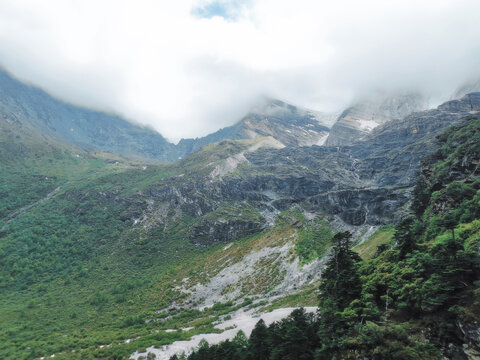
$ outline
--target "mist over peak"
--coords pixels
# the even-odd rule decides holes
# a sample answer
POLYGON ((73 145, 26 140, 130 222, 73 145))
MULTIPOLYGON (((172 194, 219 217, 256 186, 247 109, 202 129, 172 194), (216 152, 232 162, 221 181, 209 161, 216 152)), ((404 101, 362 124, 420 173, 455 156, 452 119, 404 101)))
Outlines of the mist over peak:
POLYGON ((15 1, 7 0, 0 4, 0 64, 18 78, 40 87, 55 96, 74 104, 115 113, 153 127, 171 141, 205 135, 236 122, 254 105, 262 94, 320 112, 337 112, 354 103, 379 93, 418 92, 427 95, 435 105, 450 98, 453 90, 480 77, 480 32, 476 26, 480 3, 470 0, 384 2, 376 0, 361 2, 343 0, 336 3, 301 0, 294 5, 287 0, 215 1, 179 1, 167 4, 149 0, 136 4, 125 1, 84 2, 66 1, 51 1, 40 6, 25 0, 15 1))

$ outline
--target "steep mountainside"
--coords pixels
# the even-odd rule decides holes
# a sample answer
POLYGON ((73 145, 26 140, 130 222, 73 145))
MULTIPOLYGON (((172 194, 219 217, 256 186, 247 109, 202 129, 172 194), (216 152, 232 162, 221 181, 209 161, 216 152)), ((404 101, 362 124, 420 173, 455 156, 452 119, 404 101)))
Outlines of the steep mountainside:
POLYGON ((115 153, 125 156, 140 158, 149 158, 164 161, 170 161, 178 158, 174 151, 174 145, 168 142, 159 134, 152 130, 135 125, 117 116, 78 107, 65 103, 56 99, 39 89, 25 85, 4 72, 0 72, 0 115, 7 119, 29 122, 51 136, 56 138, 79 146, 88 150, 96 149, 115 153))
POLYGON ((474 93, 431 110, 414 113, 400 120, 379 125, 361 141, 349 146, 303 146, 299 141, 313 141, 321 132, 310 112, 291 126, 289 117, 300 112, 280 102, 266 107, 271 116, 258 115, 256 126, 243 119, 238 128, 256 133, 245 140, 224 140, 208 145, 170 165, 154 165, 135 163, 110 154, 84 150, 61 142, 50 133, 41 135, 26 115, 28 107, 18 111, 5 111, 1 117, 2 195, 7 196, 7 205, 2 204, 0 239, 0 319, 0 357, 8 359, 52 356, 62 359, 124 358, 136 350, 188 338, 192 335, 215 331, 214 325, 234 310, 256 308, 263 311, 280 306, 316 305, 319 278, 328 256, 334 231, 351 230, 358 245, 367 247, 371 235, 379 229, 374 241, 389 239, 392 230, 384 226, 401 219, 407 211, 422 159, 439 148, 435 138, 442 130, 474 116, 480 111, 480 93, 474 93), (298 131, 296 143, 287 130, 298 131))
POLYGON ((359 140, 364 136, 372 131, 376 127, 388 121, 401 119, 414 112, 423 110, 427 108, 427 99, 419 94, 409 93, 388 97, 383 96, 370 100, 360 102, 344 110, 331 129, 330 133, 326 141, 326 145, 332 146, 349 145, 359 140))
POLYGON ((296 107, 278 100, 266 99, 258 104, 243 118, 233 126, 227 127, 205 137, 196 139, 182 139, 178 146, 184 148, 185 153, 189 153, 197 150, 207 144, 220 141, 226 139, 254 139, 259 137, 270 136, 279 141, 286 146, 299 146, 322 145, 325 140, 334 118, 335 114, 320 113, 309 110, 296 107))
POLYGON ((480 91, 480 79, 470 81, 458 87, 451 97, 451 100, 459 99, 467 94, 480 91))
POLYGON ((87 177, 92 179, 101 174, 116 172, 134 166, 139 166, 116 155, 99 151, 89 152, 70 144, 64 143, 53 137, 41 132, 26 120, 9 113, 0 115, 0 196, 2 200, 0 204, 0 228, 6 225, 1 221, 10 221, 37 202, 56 193, 66 182, 73 182, 80 177, 87 177))
MULTIPOLYGON (((319 296, 318 317, 301 309, 296 309, 285 319, 269 324, 262 319, 257 322, 248 339, 239 335, 231 341, 227 340, 213 345, 201 344, 186 358, 190 360, 211 359, 227 359, 242 360, 263 358, 272 359, 393 359, 397 360, 450 359, 476 360, 480 354, 480 304, 478 296, 480 292, 480 172, 478 167, 480 160, 480 118, 469 118, 454 125, 438 137, 439 150, 424 158, 422 172, 413 197, 413 213, 395 227, 393 237, 379 244, 370 258, 360 258, 350 247, 351 235, 347 232, 338 233, 333 237, 332 254, 323 270, 319 296)), ((162 354, 161 349, 149 348, 152 354, 162 354)), ((179 359, 173 355, 170 360, 179 359)))
POLYGON ((315 112, 299 108, 277 100, 268 99, 261 102, 248 114, 235 125, 220 130, 205 137, 194 139, 183 139, 176 145, 169 142, 156 131, 131 123, 120 117, 71 105, 58 100, 39 89, 23 84, 4 72, 0 72, 0 114, 3 118, 30 124, 58 140, 74 144, 86 150, 100 150, 135 159, 151 160, 163 162, 172 162, 193 152, 208 144, 226 139, 252 139, 265 136, 272 136, 286 146, 306 146, 323 143, 328 133, 328 126, 332 121, 332 115, 315 112))

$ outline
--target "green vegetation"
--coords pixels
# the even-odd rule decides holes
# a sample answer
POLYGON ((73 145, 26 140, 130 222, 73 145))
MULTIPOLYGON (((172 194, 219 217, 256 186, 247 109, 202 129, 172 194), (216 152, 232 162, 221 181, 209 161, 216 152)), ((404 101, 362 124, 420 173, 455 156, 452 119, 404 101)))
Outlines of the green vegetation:
POLYGON ((480 161, 480 119, 474 119, 448 131, 438 139, 442 144, 440 150, 424 161, 425 172, 416 189, 412 209, 418 217, 408 217, 394 228, 383 228, 358 249, 364 259, 351 249, 350 233, 337 233, 333 239, 332 255, 322 275, 319 300, 319 319, 311 318, 299 309, 287 319, 267 326, 260 320, 247 343, 237 346, 227 341, 210 347, 206 344, 189 356, 188 360, 211 359, 355 359, 361 358, 378 359, 430 359, 455 358, 463 349, 463 343, 473 347, 478 346, 478 339, 468 338, 463 329, 476 326, 480 320, 480 186, 478 165, 480 161), (374 252, 371 248, 372 243, 379 244, 374 252))
POLYGON ((296 246, 302 265, 307 264, 316 259, 323 256, 327 250, 331 246, 331 242, 333 235, 333 233, 326 221, 320 220, 322 221, 317 221, 308 223, 301 229, 296 246))
MULTIPOLYGON (((292 312, 290 316, 267 327, 262 319, 257 323, 249 339, 240 331, 232 341, 227 340, 217 345, 209 346, 207 342, 202 342, 197 351, 188 356, 188 360, 222 360, 226 359, 239 360, 247 359, 252 360, 285 359, 292 360, 313 358, 313 351, 318 345, 318 338, 315 333, 317 324, 313 314, 308 314, 302 309, 297 309, 292 312)), ((169 360, 178 360, 183 357, 174 355, 169 360)))
POLYGON ((383 226, 364 242, 353 249, 359 254, 362 259, 370 259, 374 257, 377 253, 379 248, 383 249, 390 244, 394 236, 395 232, 395 228, 392 226, 383 226))
MULTIPOLYGON (((138 205, 128 206, 131 193, 136 193, 176 172, 178 165, 141 167, 85 156, 77 158, 66 153, 63 165, 69 178, 58 176, 59 192, 48 201, 38 204, 13 220, 0 235, 0 300, 3 304, 0 308, 0 358, 13 359, 55 355, 59 359, 125 358, 134 351, 153 345, 157 346, 188 338, 198 333, 214 332, 213 324, 223 315, 249 304, 219 304, 202 312, 180 309, 168 314, 156 314, 157 310, 165 308, 174 301, 181 304, 185 297, 176 287, 184 279, 189 279, 189 283, 203 282, 221 269, 219 259, 226 257, 233 260, 239 259, 255 249, 283 244, 295 231, 287 221, 280 221, 274 229, 234 242, 226 251, 223 244, 206 247, 195 247, 187 236, 194 220, 185 215, 170 222, 166 226, 153 223, 146 227, 132 227, 138 205), (187 331, 165 332, 166 329, 178 329, 195 327, 187 331)), ((232 207, 224 206, 218 210, 219 215, 225 210, 246 218, 259 216, 246 202, 232 207)), ((275 274, 265 273, 257 277, 257 286, 268 289, 275 274)), ((54 171, 48 165, 49 154, 43 153, 39 159, 43 173, 54 171)), ((53 186, 49 186, 47 190, 32 200, 41 199, 53 186)), ((25 192, 35 192, 34 188, 26 188, 25 192)))
MULTIPOLYGON (((10 136, 2 138, 8 151, 0 153, 1 158, 0 249, 0 359, 28 359, 55 354, 57 359, 119 359, 152 345, 159 346, 197 334, 215 331, 213 323, 240 306, 253 306, 251 299, 242 304, 224 303, 202 311, 184 309, 185 294, 179 289, 181 284, 204 283, 222 269, 225 259, 238 260, 250 252, 270 246, 281 246, 297 235, 298 240, 290 258, 298 253, 303 265, 322 255, 333 244, 334 263, 330 262, 320 289, 326 294, 320 300, 320 311, 326 315, 319 321, 301 312, 266 329, 259 324, 253 340, 238 340, 236 356, 252 354, 274 358, 348 358, 367 357, 408 359, 439 358, 449 344, 460 345, 465 341, 456 324, 473 324, 479 321, 479 293, 480 182, 478 174, 480 133, 480 120, 473 120, 447 132, 439 138, 441 150, 424 160, 426 171, 414 192, 413 215, 394 228, 383 228, 356 249, 361 258, 350 250, 347 233, 334 236, 324 221, 305 221, 301 213, 294 211, 281 213, 274 228, 242 239, 229 245, 194 246, 189 239, 189 232, 196 220, 185 212, 177 213, 172 205, 166 206, 164 214, 155 213, 152 221, 135 225, 149 208, 147 192, 160 191, 165 184, 186 184, 197 176, 208 175, 218 163, 248 146, 247 142, 212 145, 177 163, 168 166, 152 165, 144 166, 102 153, 90 153, 49 139, 46 145, 23 128, 20 139, 10 136), (173 303, 178 307, 168 312, 157 312, 173 303), (189 331, 166 331, 194 326, 189 331), (48 201, 40 201, 59 187, 48 201), (224 146, 228 151, 219 153, 217 146, 224 146)), ((245 202, 224 204, 204 218, 214 220, 234 214, 244 220, 260 220, 258 211, 245 202)), ((264 263, 266 270, 257 274, 254 290, 267 293, 280 277, 273 257, 264 263)), ((318 287, 316 283, 299 293, 278 300, 268 307, 309 305, 316 300, 318 287)), ((253 284, 245 284, 245 296, 253 284)))

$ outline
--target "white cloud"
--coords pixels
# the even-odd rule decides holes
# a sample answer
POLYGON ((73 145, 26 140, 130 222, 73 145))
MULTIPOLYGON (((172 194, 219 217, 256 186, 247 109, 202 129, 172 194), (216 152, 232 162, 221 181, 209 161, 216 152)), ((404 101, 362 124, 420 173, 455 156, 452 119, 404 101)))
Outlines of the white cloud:
POLYGON ((477 25, 480 3, 475 0, 331 1, 309 0, 201 0, 170 1, 144 0, 139 2, 116 0, 48 0, 40 2, 33 0, 0 0, 0 64, 17 76, 29 81, 70 102, 119 113, 141 123, 150 124, 171 139, 204 135, 236 121, 261 93, 320 110, 343 106, 354 98, 379 90, 417 89, 445 97, 455 86, 471 77, 480 76, 480 31, 477 25))

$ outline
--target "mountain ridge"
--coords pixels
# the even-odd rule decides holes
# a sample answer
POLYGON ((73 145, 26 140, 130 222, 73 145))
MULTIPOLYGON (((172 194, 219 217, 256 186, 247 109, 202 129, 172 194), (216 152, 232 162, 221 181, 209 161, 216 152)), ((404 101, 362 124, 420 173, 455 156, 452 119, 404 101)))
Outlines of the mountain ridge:
POLYGON ((328 127, 318 122, 323 119, 330 123, 332 115, 302 109, 278 100, 265 99, 258 103, 254 109, 233 125, 219 130, 204 137, 192 139, 183 139, 177 144, 171 143, 155 130, 132 123, 119 116, 75 106, 56 99, 41 89, 23 84, 2 70, 0 74, 0 116, 7 118, 18 118, 29 122, 40 130, 59 140, 74 144, 87 150, 101 150, 114 153, 137 160, 148 161, 172 162, 189 154, 210 143, 228 139, 248 139, 272 135, 287 146, 316 144, 326 138, 328 127))

